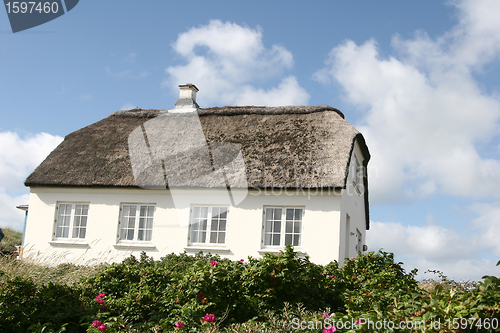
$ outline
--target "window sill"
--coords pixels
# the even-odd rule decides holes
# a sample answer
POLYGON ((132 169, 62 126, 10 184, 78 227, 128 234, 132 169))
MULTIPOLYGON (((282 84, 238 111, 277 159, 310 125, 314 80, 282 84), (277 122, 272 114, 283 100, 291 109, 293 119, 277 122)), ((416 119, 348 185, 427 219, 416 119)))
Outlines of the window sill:
POLYGON ((89 245, 88 243, 84 241, 68 240, 59 240, 55 241, 49 241, 49 244, 53 246, 73 246, 88 247, 89 245))
POLYGON ((198 246, 194 245, 192 246, 188 246, 184 248, 185 250, 190 251, 188 250, 203 251, 218 251, 229 252, 230 250, 230 249, 226 247, 208 246, 198 246))
POLYGON ((140 244, 142 243, 119 243, 114 245, 112 245, 116 248, 124 248, 131 249, 129 248, 146 249, 156 249, 156 247, 154 244, 148 243, 140 244))
MULTIPOLYGON (((258 253, 262 255, 263 254, 270 253, 277 254, 285 251, 285 248, 281 248, 281 247, 279 248, 266 248, 258 250, 258 253)), ((307 255, 307 253, 302 251, 301 250, 301 249, 294 248, 294 251, 297 252, 300 257, 308 256, 307 255)))

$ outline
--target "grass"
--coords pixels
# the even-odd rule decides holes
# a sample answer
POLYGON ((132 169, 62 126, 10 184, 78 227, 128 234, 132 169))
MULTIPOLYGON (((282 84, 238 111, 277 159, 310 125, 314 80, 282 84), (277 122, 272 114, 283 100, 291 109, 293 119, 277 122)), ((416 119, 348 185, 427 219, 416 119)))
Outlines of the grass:
POLYGON ((0 243, 0 251, 17 251, 16 246, 20 246, 22 243, 22 233, 9 228, 2 228, 2 230, 5 235, 5 236, 0 243))
POLYGON ((78 282, 80 278, 92 276, 102 269, 107 264, 93 265, 78 265, 66 263, 55 266, 47 264, 41 264, 39 260, 31 258, 26 258, 22 260, 18 260, 14 257, 0 257, 0 281, 4 280, 6 276, 12 278, 18 276, 26 278, 30 278, 38 285, 43 285, 50 282, 68 285, 72 285, 78 282))

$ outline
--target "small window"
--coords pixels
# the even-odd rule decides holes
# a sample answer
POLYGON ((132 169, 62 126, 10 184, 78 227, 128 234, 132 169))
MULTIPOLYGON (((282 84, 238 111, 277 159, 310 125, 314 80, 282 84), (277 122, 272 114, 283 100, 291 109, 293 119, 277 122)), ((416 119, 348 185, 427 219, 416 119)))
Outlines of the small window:
POLYGON ((87 224, 88 216, 89 204, 79 203, 59 203, 57 206, 57 213, 54 237, 56 239, 84 239, 86 235, 87 224))
POLYGON ((121 214, 119 226, 119 242, 151 242, 152 240, 155 205, 129 204, 123 204, 121 207, 121 214))
POLYGON ((283 247, 287 245, 300 246, 301 242, 302 221, 303 215, 303 208, 285 207, 264 207, 264 214, 263 239, 263 245, 267 247, 283 247))
POLYGON ((218 206, 192 206, 191 217, 189 232, 189 244, 202 244, 206 245, 215 244, 225 244, 226 240, 227 215, 228 211, 228 207, 218 206))
POLYGON ((358 157, 355 154, 355 161, 354 166, 352 170, 354 174, 353 181, 353 185, 357 192, 360 194, 364 193, 364 178, 365 172, 364 168, 359 161, 358 157))

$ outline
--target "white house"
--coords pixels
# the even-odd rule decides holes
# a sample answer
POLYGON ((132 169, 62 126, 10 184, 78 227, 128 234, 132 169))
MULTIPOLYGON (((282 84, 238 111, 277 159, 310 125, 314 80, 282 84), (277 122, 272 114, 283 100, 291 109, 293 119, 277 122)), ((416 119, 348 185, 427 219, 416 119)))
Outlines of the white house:
POLYGON ((181 95, 173 110, 141 110, 119 111, 98 122, 67 135, 64 140, 36 169, 24 183, 30 187, 29 213, 26 224, 24 256, 42 255, 73 262, 118 261, 127 256, 144 251, 155 259, 172 252, 211 252, 236 260, 260 256, 267 252, 276 252, 290 244, 310 257, 313 262, 325 264, 331 261, 355 256, 364 249, 366 231, 369 227, 369 215, 366 167, 370 157, 364 138, 344 117, 340 111, 330 106, 242 107, 220 107, 200 109, 196 103, 197 88, 193 84, 181 85, 181 95))

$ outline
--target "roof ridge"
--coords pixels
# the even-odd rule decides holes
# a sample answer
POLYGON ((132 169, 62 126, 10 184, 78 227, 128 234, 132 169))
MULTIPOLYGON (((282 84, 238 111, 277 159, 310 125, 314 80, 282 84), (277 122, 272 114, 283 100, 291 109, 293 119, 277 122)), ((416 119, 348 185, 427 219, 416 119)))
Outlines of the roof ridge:
MULTIPOLYGON (((318 112, 329 111, 335 112, 345 120, 345 116, 341 111, 328 105, 322 105, 318 106, 279 106, 275 107, 259 106, 228 106, 222 107, 200 108, 197 112, 199 116, 218 115, 230 116, 248 114, 270 115, 293 114, 306 114, 318 112)), ((169 113, 169 110, 152 109, 146 110, 137 108, 129 110, 122 110, 111 113, 110 116, 129 118, 153 118, 158 116, 161 114, 169 113)), ((182 113, 182 115, 186 115, 186 113, 182 113)))

